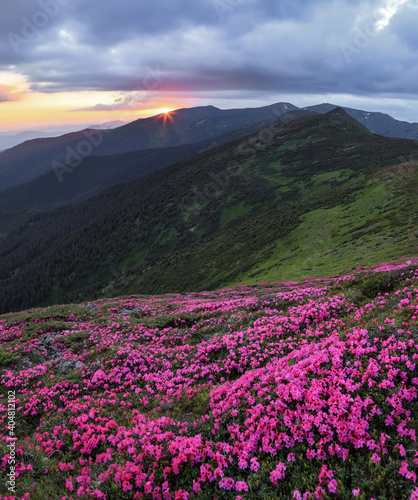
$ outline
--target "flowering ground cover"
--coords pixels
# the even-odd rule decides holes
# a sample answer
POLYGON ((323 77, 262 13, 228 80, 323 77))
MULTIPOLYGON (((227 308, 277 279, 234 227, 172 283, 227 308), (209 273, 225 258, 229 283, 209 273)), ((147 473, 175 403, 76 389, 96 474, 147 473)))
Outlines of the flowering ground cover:
POLYGON ((143 498, 156 500, 203 499, 331 499, 335 498, 382 499, 418 498, 416 471, 418 464, 417 432, 418 340, 418 259, 394 262, 342 276, 287 283, 267 283, 209 292, 155 296, 132 296, 81 304, 37 309, 0 316, 0 427, 2 431, 0 465, 0 499, 120 499, 143 498), (14 393, 16 408, 14 434, 10 435, 7 397, 14 393), (15 483, 7 483, 14 459, 15 483))

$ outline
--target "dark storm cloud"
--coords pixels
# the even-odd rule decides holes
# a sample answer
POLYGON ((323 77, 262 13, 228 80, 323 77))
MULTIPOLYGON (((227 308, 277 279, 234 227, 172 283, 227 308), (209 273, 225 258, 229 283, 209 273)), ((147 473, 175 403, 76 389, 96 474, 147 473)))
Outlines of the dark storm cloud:
MULTIPOLYGON (((234 91, 243 95, 247 92, 274 93, 340 93, 359 95, 416 95, 418 38, 416 32, 418 13, 415 1, 401 5, 386 27, 377 32, 376 24, 384 15, 378 10, 397 0, 325 0, 321 2, 309 0, 126 0, 120 3, 108 0, 4 0, 0 7, 0 69, 13 70, 25 76, 33 91, 50 92, 89 90, 123 92, 184 92, 188 93, 234 91)), ((123 96, 122 101, 112 104, 123 108, 127 97, 123 96)), ((97 104, 105 109, 109 105, 97 104)))

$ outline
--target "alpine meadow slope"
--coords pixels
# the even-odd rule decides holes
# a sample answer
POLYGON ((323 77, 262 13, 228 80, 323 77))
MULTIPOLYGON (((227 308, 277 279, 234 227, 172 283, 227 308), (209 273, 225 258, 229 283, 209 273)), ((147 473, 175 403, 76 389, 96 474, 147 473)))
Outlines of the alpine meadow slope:
POLYGON ((341 499, 418 500, 416 468, 417 462, 418 259, 388 263, 339 277, 236 287, 215 292, 124 297, 36 309, 0 316, 0 388, 9 397, 0 400, 1 461, 0 466, 0 500, 70 500, 74 498, 112 500, 206 500, 341 499))
POLYGON ((381 137, 373 134, 342 110, 338 109, 325 114, 301 118, 284 125, 278 125, 202 153, 136 181, 112 188, 79 204, 35 215, 25 224, 2 240, 0 272, 0 307, 3 312, 22 309, 30 306, 90 299, 127 293, 153 293, 193 291, 218 288, 232 284, 296 279, 307 275, 322 276, 398 257, 418 255, 417 206, 416 194, 418 145, 416 141, 381 137))

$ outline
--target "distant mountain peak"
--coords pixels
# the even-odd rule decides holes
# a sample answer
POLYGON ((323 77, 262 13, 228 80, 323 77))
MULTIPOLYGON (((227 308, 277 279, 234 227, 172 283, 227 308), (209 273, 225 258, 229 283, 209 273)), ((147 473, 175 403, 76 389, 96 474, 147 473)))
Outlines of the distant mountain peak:
POLYGON ((350 114, 348 108, 337 107, 323 114, 323 116, 327 116, 335 118, 338 118, 344 128, 348 127, 358 132, 362 132, 366 134, 370 134, 372 133, 369 128, 368 128, 350 114))
POLYGON ((220 116, 223 112, 222 110, 212 105, 206 106, 201 106, 189 108, 183 108, 176 110, 172 112, 175 116, 183 118, 192 119, 200 119, 210 117, 220 116))
POLYGON ((341 107, 337 107, 333 109, 326 113, 326 115, 337 116, 346 117, 352 119, 348 113, 341 107))

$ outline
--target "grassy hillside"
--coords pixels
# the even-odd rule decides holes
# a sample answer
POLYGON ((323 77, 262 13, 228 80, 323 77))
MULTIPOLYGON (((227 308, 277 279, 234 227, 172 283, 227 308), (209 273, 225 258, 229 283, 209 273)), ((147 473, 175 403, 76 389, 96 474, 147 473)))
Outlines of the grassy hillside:
POLYGON ((143 499, 249 500, 287 498, 399 500, 418 497, 416 482, 417 442, 418 258, 405 262, 394 262, 344 276, 237 287, 215 292, 126 297, 36 309, 0 316, 0 428, 1 432, 0 499, 51 500, 78 498, 116 500, 143 499))
POLYGON ((295 279, 304 275, 319 276, 404 255, 418 255, 416 190, 418 175, 414 159, 418 154, 417 142, 375 136, 340 109, 324 115, 303 118, 286 125, 279 125, 206 152, 148 176, 140 181, 117 187, 81 204, 39 216, 25 228, 4 240, 0 256, 0 306, 4 312, 39 304, 132 293, 156 293, 220 288, 235 282, 249 283, 283 279, 295 279))

